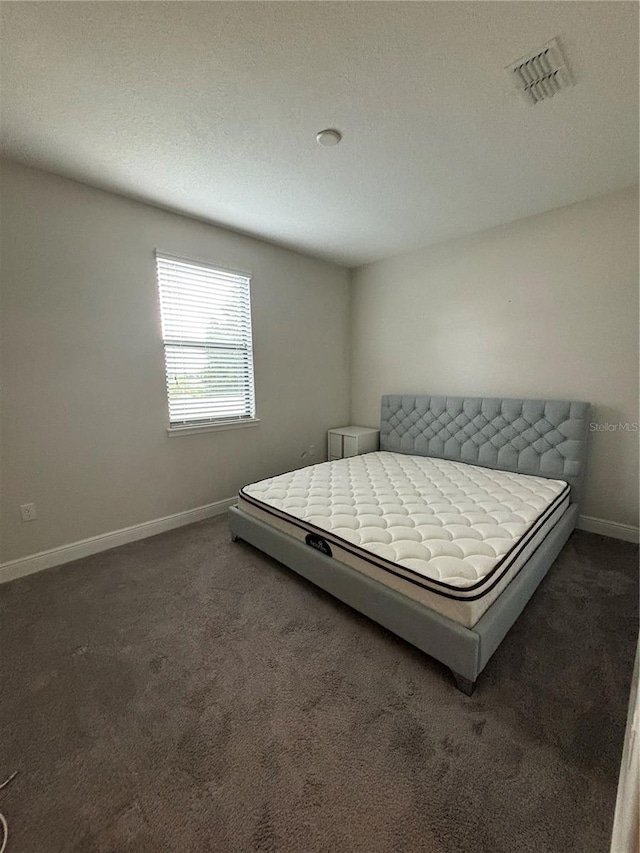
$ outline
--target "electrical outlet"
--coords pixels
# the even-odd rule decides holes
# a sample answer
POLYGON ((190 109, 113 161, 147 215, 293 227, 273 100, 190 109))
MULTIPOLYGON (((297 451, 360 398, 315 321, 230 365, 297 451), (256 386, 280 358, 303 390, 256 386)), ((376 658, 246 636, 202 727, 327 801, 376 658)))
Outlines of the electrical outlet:
POLYGON ((309 456, 314 457, 316 456, 316 446, 312 444, 312 445, 309 446, 309 456))
POLYGON ((36 507, 35 503, 30 503, 19 506, 22 522, 27 522, 32 521, 37 519, 37 514, 36 507))

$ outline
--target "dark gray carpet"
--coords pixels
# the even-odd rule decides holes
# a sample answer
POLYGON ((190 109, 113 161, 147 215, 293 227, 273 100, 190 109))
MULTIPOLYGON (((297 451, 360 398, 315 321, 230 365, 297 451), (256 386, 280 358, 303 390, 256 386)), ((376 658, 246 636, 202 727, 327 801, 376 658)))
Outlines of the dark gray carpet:
POLYGON ((0 795, 0 808, 10 821, 10 853, 189 851, 296 853, 384 853, 394 851, 437 853, 605 853, 608 849, 637 625, 637 548, 586 533, 576 533, 483 674, 471 700, 456 690, 446 669, 245 544, 228 542, 226 520, 221 517, 13 582, 0 588, 0 780, 17 768, 21 773, 0 795))

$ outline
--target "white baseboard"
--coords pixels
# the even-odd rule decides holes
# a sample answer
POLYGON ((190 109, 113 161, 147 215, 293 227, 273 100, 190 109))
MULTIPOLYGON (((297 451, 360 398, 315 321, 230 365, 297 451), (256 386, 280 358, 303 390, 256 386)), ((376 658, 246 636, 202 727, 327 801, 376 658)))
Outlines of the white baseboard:
POLYGON ((0 564, 0 583, 2 583, 97 553, 221 514, 236 502, 238 498, 234 497, 154 520, 93 537, 0 564))
POLYGON ((623 524, 585 515, 581 515, 577 525, 578 529, 634 543, 640 542, 640 531, 638 527, 623 524))
MULTIPOLYGON (((215 516, 223 513, 236 502, 237 498, 233 497, 189 510, 104 534, 0 564, 0 584, 24 576, 132 542, 215 516)), ((589 516, 581 515, 577 525, 579 529, 635 543, 640 541, 639 528, 589 516)))

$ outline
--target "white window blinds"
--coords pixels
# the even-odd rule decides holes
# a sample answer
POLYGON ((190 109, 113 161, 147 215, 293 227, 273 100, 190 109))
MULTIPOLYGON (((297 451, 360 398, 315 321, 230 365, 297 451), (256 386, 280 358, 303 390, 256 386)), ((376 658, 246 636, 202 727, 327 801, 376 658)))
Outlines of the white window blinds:
POLYGON ((255 414, 255 403, 250 298, 250 276, 212 267, 202 263, 156 253, 158 283, 160 298, 170 425, 177 428, 253 418, 255 414))

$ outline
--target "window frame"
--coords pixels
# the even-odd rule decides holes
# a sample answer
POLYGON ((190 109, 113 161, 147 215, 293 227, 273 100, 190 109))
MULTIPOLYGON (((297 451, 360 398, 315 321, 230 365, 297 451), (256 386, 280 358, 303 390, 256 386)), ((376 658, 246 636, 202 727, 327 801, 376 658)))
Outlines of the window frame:
MULTIPOLYGON (((257 415, 253 330, 251 287, 253 277, 250 271, 224 266, 199 257, 181 255, 159 249, 154 249, 154 271, 160 318, 160 335, 162 347, 164 385, 167 417, 167 435, 172 436, 181 436, 213 431, 218 431, 259 426, 260 420, 257 415), (163 302, 158 263, 159 259, 197 266, 216 272, 244 277, 248 280, 248 304, 250 353, 251 363, 250 371, 251 387, 251 399, 253 406, 253 415, 241 417, 222 417, 215 419, 204 420, 200 423, 196 421, 171 422, 170 399, 167 372, 167 347, 176 346, 176 341, 165 337, 163 323, 163 302)), ((203 340, 198 343, 204 349, 216 350, 222 348, 203 340)))

